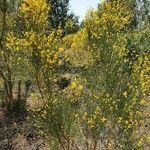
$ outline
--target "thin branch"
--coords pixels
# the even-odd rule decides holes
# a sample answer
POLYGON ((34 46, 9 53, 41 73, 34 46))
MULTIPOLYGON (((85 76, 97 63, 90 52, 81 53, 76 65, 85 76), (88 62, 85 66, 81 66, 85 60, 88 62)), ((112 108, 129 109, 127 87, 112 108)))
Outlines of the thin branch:
POLYGON ((3 40, 6 28, 6 20, 7 6, 7 1, 5 0, 3 0, 2 4, 3 6, 3 8, 1 8, 3 13, 3 18, 2 22, 3 20, 2 27, 2 32, 0 38, 0 47, 3 48, 3 41, 2 43, 3 40))

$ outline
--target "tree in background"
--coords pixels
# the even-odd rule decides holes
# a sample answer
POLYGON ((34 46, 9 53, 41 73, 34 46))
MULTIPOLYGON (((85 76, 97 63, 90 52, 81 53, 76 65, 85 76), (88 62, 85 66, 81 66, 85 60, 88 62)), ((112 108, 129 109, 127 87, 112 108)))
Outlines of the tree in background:
MULTIPOLYGON (((150 23, 150 1, 148 0, 130 0, 131 4, 130 6, 129 6, 132 12, 131 21, 131 22, 128 26, 130 30, 130 31, 127 37, 128 43, 126 47, 127 55, 126 57, 128 58, 130 65, 131 66, 133 65, 130 64, 134 64, 135 61, 137 61, 139 56, 143 54, 144 55, 149 53, 149 40, 148 40, 150 29, 149 27, 150 23)), ((129 72, 132 70, 132 67, 131 68, 130 66, 129 72)))
POLYGON ((130 0, 132 1, 132 5, 131 5, 133 13, 133 18, 131 26, 134 28, 140 28, 144 27, 144 26, 149 24, 150 22, 150 1, 148 0, 130 0))
MULTIPOLYGON (((131 28, 136 29, 134 28, 139 28, 144 27, 144 26, 149 24, 150 22, 150 0, 129 0, 130 4, 130 6, 129 6, 131 9, 133 14, 131 15, 133 15, 132 18, 131 24, 129 24, 131 28)), ((107 2, 114 2, 117 0, 107 0, 107 2)))
POLYGON ((66 35, 77 32, 79 29, 79 21, 77 16, 76 16, 73 12, 69 14, 67 19, 64 31, 66 35))
POLYGON ((55 29, 59 28, 59 26, 62 30, 63 28, 64 33, 67 34, 74 32, 76 32, 78 30, 79 26, 78 17, 73 14, 74 13, 69 13, 69 0, 48 0, 48 2, 50 5, 49 17, 50 19, 50 26, 55 29))
POLYGON ((69 0, 48 0, 48 2, 50 5, 51 9, 49 13, 50 17, 49 15, 50 19, 50 23, 53 28, 58 28, 60 26, 62 28, 64 28, 68 17, 69 5, 69 0))

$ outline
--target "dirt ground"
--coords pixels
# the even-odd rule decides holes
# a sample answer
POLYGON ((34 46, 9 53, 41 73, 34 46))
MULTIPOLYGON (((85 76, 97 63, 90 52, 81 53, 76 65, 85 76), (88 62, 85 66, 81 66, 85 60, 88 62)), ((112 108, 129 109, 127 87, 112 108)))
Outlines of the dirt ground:
POLYGON ((13 119, 8 118, 4 113, 4 111, 1 107, 0 110, 0 150, 44 150, 46 149, 44 143, 41 139, 36 133, 36 129, 27 121, 26 120, 22 121, 16 123, 13 119))

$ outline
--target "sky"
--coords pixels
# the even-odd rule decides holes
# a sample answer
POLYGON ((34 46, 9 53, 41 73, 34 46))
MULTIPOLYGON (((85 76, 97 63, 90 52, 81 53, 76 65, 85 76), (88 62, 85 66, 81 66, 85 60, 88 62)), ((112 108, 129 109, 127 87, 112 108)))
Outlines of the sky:
POLYGON ((99 0, 70 0, 70 10, 72 10, 76 15, 80 17, 79 19, 80 21, 83 20, 83 19, 85 16, 88 9, 93 8, 97 8, 97 4, 101 1, 99 0))

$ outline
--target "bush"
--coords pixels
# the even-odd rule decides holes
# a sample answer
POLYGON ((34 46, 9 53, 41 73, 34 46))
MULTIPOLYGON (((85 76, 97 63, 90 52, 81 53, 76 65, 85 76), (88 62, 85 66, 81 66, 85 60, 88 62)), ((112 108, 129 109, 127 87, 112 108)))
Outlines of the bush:
MULTIPOLYGON (((144 132, 143 127, 145 120, 143 112, 146 103, 144 97, 149 89, 149 78, 148 74, 149 70, 148 65, 149 55, 143 52, 138 55, 136 59, 129 59, 129 51, 132 51, 129 40, 131 30, 128 29, 132 16, 132 12, 129 1, 114 1, 104 2, 99 6, 98 10, 89 12, 84 23, 84 27, 77 33, 69 36, 62 39, 62 30, 53 30, 47 31, 48 27, 48 7, 45 1, 27 0, 20 6, 20 12, 25 24, 24 33, 21 37, 13 33, 7 34, 7 47, 16 53, 23 53, 26 57, 26 59, 30 65, 29 70, 35 78, 39 92, 43 101, 42 106, 33 112, 33 119, 38 128, 40 133, 44 136, 60 149, 66 150, 73 149, 79 149, 86 148, 90 150, 103 149, 145 149, 146 133, 143 137, 144 132), (64 69, 63 73, 58 69, 66 59, 69 63, 70 70, 64 69), (72 68, 73 72, 75 68, 81 68, 75 73, 69 72, 72 68), (71 76, 70 81, 64 76, 71 76), (79 59, 84 57, 84 62, 79 59), (78 54, 75 58, 73 54, 78 54), (27 6, 25 2, 30 3, 27 6), (37 15, 39 19, 36 19, 37 15)), ((141 40, 138 44, 142 45, 141 40)))

